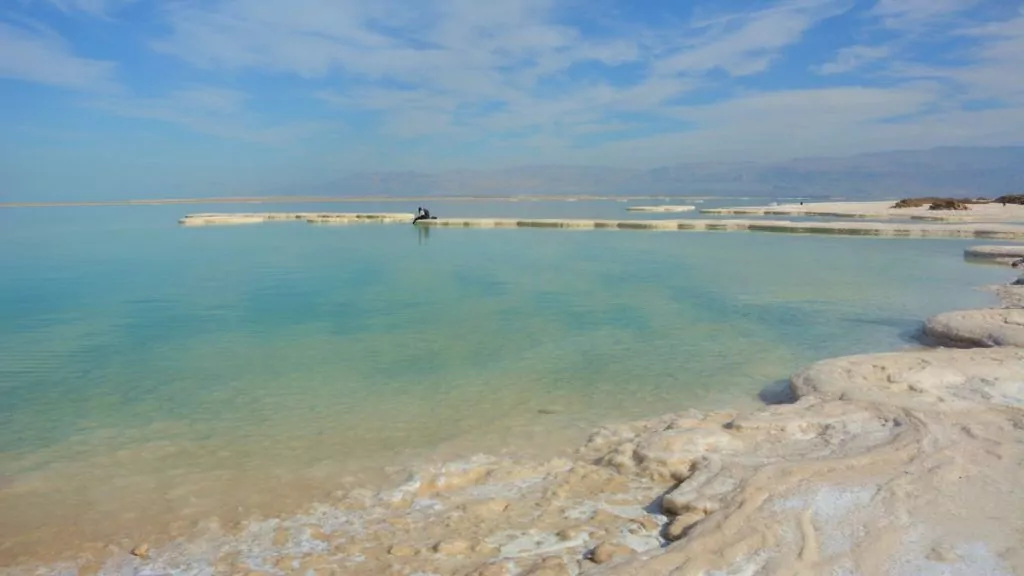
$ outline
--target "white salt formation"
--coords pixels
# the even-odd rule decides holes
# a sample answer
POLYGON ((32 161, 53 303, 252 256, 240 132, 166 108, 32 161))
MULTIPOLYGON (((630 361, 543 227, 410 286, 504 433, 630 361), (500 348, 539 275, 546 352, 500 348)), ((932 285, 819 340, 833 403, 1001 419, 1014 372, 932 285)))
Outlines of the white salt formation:
POLYGON ((966 249, 964 253, 965 258, 977 260, 987 260, 999 263, 1008 264, 1020 258, 1024 258, 1024 245, 998 246, 986 245, 988 246, 975 246, 966 249))
POLYGON ((632 206, 627 208, 627 211, 634 212, 665 213, 676 213, 694 211, 697 207, 690 205, 660 205, 656 206, 632 206))
MULTIPOLYGON (((796 222, 780 220, 670 219, 638 220, 504 218, 439 218, 417 222, 421 226, 488 228, 552 228, 586 230, 601 229, 687 231, 742 231, 863 236, 984 238, 991 239, 1024 240, 1024 225, 1005 223, 983 223, 969 222, 947 223, 907 223, 856 221, 834 222, 796 222)), ((410 214, 392 213, 367 214, 349 213, 248 213, 244 214, 199 214, 186 216, 178 222, 186 226, 199 226, 258 223, 269 221, 301 221, 317 224, 348 224, 361 222, 410 223, 414 217, 410 214)))

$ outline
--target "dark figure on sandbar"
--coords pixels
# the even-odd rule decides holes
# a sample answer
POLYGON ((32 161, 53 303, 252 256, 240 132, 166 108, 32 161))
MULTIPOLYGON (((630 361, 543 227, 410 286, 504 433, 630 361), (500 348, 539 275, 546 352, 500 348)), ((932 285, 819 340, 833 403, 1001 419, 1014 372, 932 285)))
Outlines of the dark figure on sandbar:
POLYGON ((413 221, 414 224, 420 220, 429 220, 436 219, 436 217, 430 215, 430 211, 421 207, 418 206, 416 216, 413 221))

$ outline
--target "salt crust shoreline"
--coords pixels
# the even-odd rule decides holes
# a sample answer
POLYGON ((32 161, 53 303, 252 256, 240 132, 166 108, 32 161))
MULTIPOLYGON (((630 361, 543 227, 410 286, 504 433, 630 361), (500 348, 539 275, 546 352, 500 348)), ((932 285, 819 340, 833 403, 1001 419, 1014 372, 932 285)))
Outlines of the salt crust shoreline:
MULTIPOLYGON (((791 403, 771 405, 749 412, 687 412, 598 429, 572 457, 525 463, 482 456, 422 470, 394 490, 348 489, 294 517, 223 526, 214 521, 198 526, 190 539, 119 551, 111 559, 79 558, 82 572, 109 574, 451 574, 496 575, 907 574, 1024 574, 1023 492, 1018 485, 1024 471, 1024 349, 985 341, 986 348, 937 348, 836 358, 815 363, 790 378, 791 403)), ((1019 304, 1024 288, 1001 286, 997 289, 1005 305, 1019 304)))
POLYGON ((966 249, 964 253, 965 258, 972 260, 989 261, 1002 264, 1008 264, 1019 258, 1024 258, 1024 245, 1018 245, 1014 246, 977 246, 966 249))
POLYGON ((664 213, 673 213, 694 211, 697 207, 690 205, 657 205, 653 206, 629 206, 626 211, 633 212, 664 213))
POLYGON ((968 210, 960 211, 934 211, 925 206, 910 208, 893 208, 894 200, 854 202, 821 202, 798 204, 786 204, 771 206, 750 206, 702 209, 700 213, 724 215, 783 215, 886 219, 891 218, 956 222, 1024 222, 1024 206, 992 203, 970 205, 968 210))
MULTIPOLYGON (((697 219, 619 220, 587 219, 459 218, 441 218, 421 221, 417 225, 439 227, 504 228, 555 228, 573 230, 607 229, 681 231, 742 231, 863 236, 918 237, 947 237, 1024 240, 1024 225, 1001 223, 975 223, 967 222, 938 224, 875 222, 796 222, 780 220, 697 219)), ((179 220, 182 226, 198 226, 256 224, 271 221, 302 221, 315 224, 348 224, 364 222, 391 223, 410 223, 413 214, 390 213, 241 213, 237 214, 191 214, 179 220)))

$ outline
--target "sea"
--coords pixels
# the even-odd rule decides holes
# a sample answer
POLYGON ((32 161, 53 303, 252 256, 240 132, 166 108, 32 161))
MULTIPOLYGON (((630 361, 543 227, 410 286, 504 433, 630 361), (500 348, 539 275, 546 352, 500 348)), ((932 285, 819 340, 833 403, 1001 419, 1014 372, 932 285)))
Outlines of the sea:
MULTIPOLYGON (((210 517, 225 522, 292 514, 348 485, 386 485, 422 464, 485 454, 543 458, 574 449, 596 426, 687 410, 747 409, 784 399, 787 376, 811 362, 829 357, 913 347, 923 319, 940 311, 993 305, 995 296, 979 287, 1008 281, 1007 269, 964 262, 968 240, 819 236, 763 233, 606 230, 429 228, 400 224, 311 225, 300 221, 203 228, 181 227, 176 221, 191 211, 416 211, 415 203, 340 204, 12 208, 0 210, 0 568, 44 564, 111 546, 173 538, 210 517)), ((434 215, 619 218, 702 217, 692 214, 626 214, 623 201, 507 202, 488 200, 430 204, 434 215)), ((709 199, 706 206, 738 203, 709 199)))

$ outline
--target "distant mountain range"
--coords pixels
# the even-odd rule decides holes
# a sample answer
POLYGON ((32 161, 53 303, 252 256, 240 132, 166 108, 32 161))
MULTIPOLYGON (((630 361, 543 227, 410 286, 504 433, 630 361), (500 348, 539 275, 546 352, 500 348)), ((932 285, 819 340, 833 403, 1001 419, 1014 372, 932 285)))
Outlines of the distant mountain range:
POLYGON ((309 193, 329 195, 520 195, 524 194, 567 195, 698 195, 734 196, 753 195, 859 198, 885 198, 927 195, 988 196, 1024 192, 1024 146, 1014 147, 944 147, 925 150, 884 152, 837 158, 805 158, 775 163, 738 162, 734 163, 681 163, 647 170, 589 166, 542 165, 493 170, 466 170, 431 173, 410 171, 356 173, 337 181, 314 187, 309 193))

